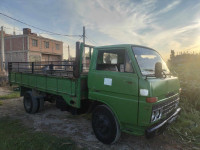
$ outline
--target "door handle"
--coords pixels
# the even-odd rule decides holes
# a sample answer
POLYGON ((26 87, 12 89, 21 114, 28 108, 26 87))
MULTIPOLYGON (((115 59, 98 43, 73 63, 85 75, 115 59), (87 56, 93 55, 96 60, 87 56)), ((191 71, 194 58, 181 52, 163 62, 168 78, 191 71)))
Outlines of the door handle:
POLYGON ((129 84, 133 84, 133 82, 131 81, 125 81, 129 84))
POLYGON ((95 92, 99 92, 99 90, 94 89, 95 92))

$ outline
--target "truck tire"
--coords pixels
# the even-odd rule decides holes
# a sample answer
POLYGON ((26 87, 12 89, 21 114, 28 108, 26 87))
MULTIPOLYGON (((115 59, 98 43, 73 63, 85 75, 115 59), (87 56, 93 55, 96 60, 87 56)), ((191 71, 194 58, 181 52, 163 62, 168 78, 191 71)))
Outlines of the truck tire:
POLYGON ((38 107, 36 111, 37 112, 39 112, 43 110, 44 108, 44 98, 42 97, 37 97, 38 103, 38 107))
POLYGON ((70 110, 70 106, 64 101, 64 99, 59 97, 59 98, 56 99, 56 107, 62 111, 69 111, 70 110))
POLYGON ((31 91, 27 91, 24 96, 23 102, 24 104, 25 111, 28 113, 33 114, 37 112, 39 103, 36 97, 32 95, 32 92, 31 91))
POLYGON ((98 140, 105 144, 112 144, 116 142, 120 137, 121 133, 119 124, 114 114, 110 109, 110 108, 105 105, 98 105, 94 110, 92 116, 92 125, 94 133, 98 140))

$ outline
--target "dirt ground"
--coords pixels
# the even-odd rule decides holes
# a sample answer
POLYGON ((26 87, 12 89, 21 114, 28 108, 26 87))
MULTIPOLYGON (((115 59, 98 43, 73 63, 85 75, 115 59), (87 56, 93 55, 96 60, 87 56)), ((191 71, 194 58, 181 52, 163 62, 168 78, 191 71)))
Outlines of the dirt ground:
MULTIPOLYGON (((23 107, 23 98, 19 98, 15 99, 3 100, 3 105, 0 105, 0 117, 6 116, 10 117, 14 119, 19 119, 23 121, 28 127, 32 128, 36 131, 43 131, 51 133, 53 135, 64 137, 68 137, 72 139, 80 147, 84 147, 90 150, 98 149, 100 150, 104 149, 123 150, 135 150, 133 149, 142 150, 154 150, 161 149, 165 150, 182 149, 188 149, 185 148, 168 135, 163 134, 149 140, 142 136, 140 137, 126 134, 122 133, 120 140, 116 143, 112 145, 105 145, 98 141, 93 133, 91 125, 91 121, 87 117, 83 115, 79 116, 72 116, 71 113, 65 111, 61 111, 55 107, 55 104, 51 104, 47 102, 45 103, 45 107, 43 111, 33 115, 26 113, 23 107)), ((4 94, 6 93, 5 89, 0 88, 0 95, 4 94)))
POLYGON ((10 87, 0 87, 0 95, 6 95, 11 93, 12 92, 10 87))

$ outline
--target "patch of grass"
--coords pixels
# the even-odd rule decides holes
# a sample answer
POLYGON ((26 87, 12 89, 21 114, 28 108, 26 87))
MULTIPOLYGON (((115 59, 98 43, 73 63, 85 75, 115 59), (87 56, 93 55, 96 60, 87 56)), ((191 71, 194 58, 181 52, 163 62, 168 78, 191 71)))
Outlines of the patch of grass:
POLYGON ((20 97, 20 93, 18 92, 13 92, 11 93, 6 95, 2 95, 0 96, 0 100, 10 99, 15 98, 19 98, 20 97))
POLYGON ((2 103, 0 100, 0 105, 1 107, 2 103))
POLYGON ((3 150, 11 149, 14 150, 68 150, 81 149, 76 146, 74 142, 67 138, 60 138, 46 133, 40 132, 36 132, 24 126, 20 121, 16 120, 12 120, 8 118, 0 118, 0 149, 3 150))
POLYGON ((180 105, 182 109, 180 116, 178 118, 175 123, 168 128, 169 129, 169 133, 174 136, 178 136, 179 141, 184 144, 188 144, 200 146, 200 111, 196 110, 193 106, 193 104, 190 104, 187 99, 183 99, 182 97, 180 104, 180 105))

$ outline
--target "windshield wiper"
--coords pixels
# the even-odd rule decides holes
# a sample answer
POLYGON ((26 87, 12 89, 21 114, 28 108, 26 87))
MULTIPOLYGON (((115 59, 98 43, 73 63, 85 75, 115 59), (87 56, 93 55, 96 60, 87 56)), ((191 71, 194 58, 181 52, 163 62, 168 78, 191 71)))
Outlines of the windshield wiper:
MULTIPOLYGON (((164 79, 165 77, 166 79, 167 75, 172 75, 172 73, 171 72, 167 73, 164 73, 168 71, 165 69, 162 70, 163 76, 164 79)), ((147 78, 148 77, 155 77, 155 74, 145 74, 144 76, 147 78)), ((142 69, 145 71, 151 72, 155 72, 155 70, 151 69, 142 69)))
POLYGON ((145 74, 144 77, 145 75, 145 79, 147 79, 149 77, 155 77, 155 74, 145 74))
POLYGON ((154 70, 152 69, 144 69, 142 70, 147 71, 154 72, 154 70))

